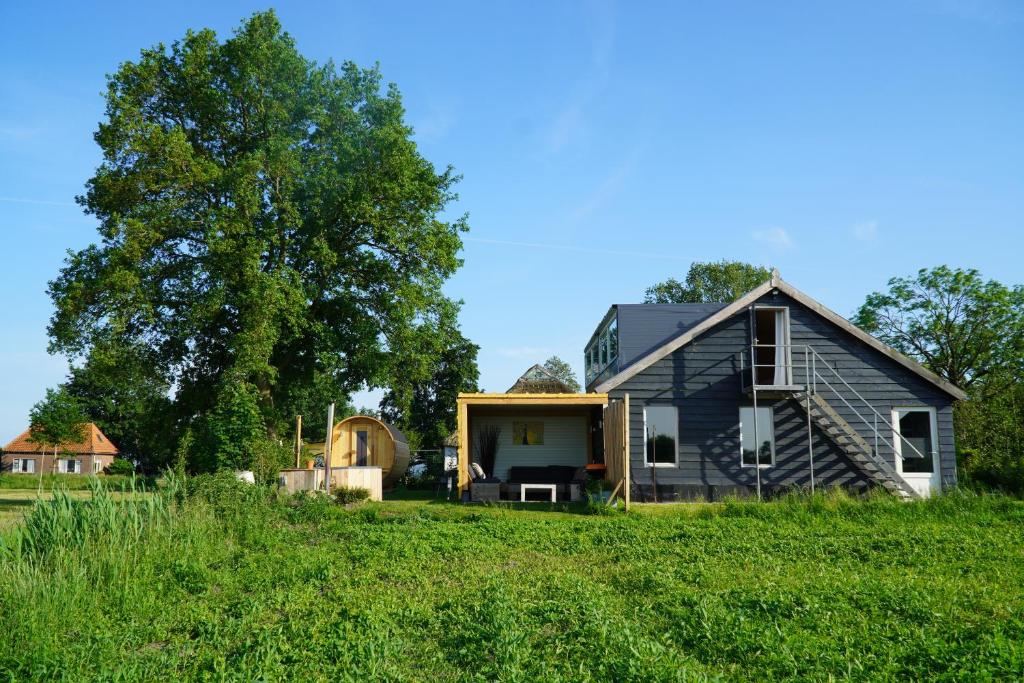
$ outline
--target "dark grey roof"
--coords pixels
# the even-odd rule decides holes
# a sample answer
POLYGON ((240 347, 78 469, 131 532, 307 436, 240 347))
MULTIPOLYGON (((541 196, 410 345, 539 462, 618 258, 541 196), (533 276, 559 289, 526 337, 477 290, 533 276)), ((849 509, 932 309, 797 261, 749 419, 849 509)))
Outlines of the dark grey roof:
POLYGON ((711 304, 617 304, 619 345, 618 354, 620 371, 664 344, 671 339, 678 336, 728 305, 723 303, 711 304))

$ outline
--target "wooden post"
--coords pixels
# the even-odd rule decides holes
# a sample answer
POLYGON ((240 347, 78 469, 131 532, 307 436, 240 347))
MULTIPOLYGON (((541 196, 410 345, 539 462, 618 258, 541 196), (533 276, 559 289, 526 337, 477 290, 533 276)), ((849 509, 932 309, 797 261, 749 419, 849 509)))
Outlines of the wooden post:
POLYGON ((330 495, 331 461, 335 404, 331 403, 328 408, 327 425, 324 456, 325 474, 325 491, 330 495))
POLYGON ((295 465, 296 469, 302 468, 300 463, 302 440, 301 436, 302 428, 302 416, 297 414, 296 419, 295 452, 295 456, 296 460, 295 465))
POLYGON ((624 494, 624 510, 628 512, 631 500, 631 465, 630 442, 630 401, 629 394, 625 393, 623 399, 623 409, 624 414, 623 425, 623 440, 624 462, 623 470, 624 494))

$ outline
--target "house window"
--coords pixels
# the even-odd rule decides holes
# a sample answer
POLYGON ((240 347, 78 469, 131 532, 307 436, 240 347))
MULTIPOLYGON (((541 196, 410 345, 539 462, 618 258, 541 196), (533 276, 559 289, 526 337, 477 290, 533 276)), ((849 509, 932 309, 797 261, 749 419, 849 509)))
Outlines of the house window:
POLYGON ((513 444, 525 446, 539 445, 543 445, 544 441, 544 422, 513 422, 513 444))
POLYGON ((773 411, 771 407, 757 407, 755 425, 755 408, 743 405, 740 409, 741 460, 744 467, 759 465, 765 467, 773 465, 775 460, 775 443, 773 417, 773 411))
POLYGON ((35 473, 35 460, 27 458, 13 459, 12 470, 13 473, 35 473))
POLYGON ((607 334, 608 342, 608 349, 609 363, 614 362, 617 356, 617 320, 613 319, 609 325, 607 334))
POLYGON ((102 467, 102 462, 99 460, 94 458, 93 463, 93 471, 94 473, 98 473, 101 471, 102 467))
POLYGON ((650 466, 673 466, 677 465, 678 443, 678 412, 676 406, 667 406, 649 405, 644 407, 645 451, 645 465, 650 466))

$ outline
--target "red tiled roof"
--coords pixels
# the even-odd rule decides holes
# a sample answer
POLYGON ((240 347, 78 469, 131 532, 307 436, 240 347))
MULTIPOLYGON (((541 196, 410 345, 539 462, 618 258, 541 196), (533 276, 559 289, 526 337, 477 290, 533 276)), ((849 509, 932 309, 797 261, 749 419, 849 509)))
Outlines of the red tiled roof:
MULTIPOLYGON (((119 452, 115 445, 108 439, 94 423, 90 423, 86 426, 85 437, 81 441, 69 444, 62 444, 58 451, 77 454, 112 455, 117 455, 119 452)), ((3 453, 48 453, 53 451, 53 445, 46 446, 35 443, 29 440, 31 430, 26 430, 3 447, 3 453)))

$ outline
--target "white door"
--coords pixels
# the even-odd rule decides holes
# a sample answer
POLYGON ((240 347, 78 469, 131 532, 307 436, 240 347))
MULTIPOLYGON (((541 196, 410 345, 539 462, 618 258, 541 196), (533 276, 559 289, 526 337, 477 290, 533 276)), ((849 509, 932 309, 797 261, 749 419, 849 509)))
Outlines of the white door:
POLYGON ((933 492, 939 490, 941 485, 936 412, 934 408, 926 407, 893 408, 894 446, 896 471, 921 495, 927 497, 933 492))

